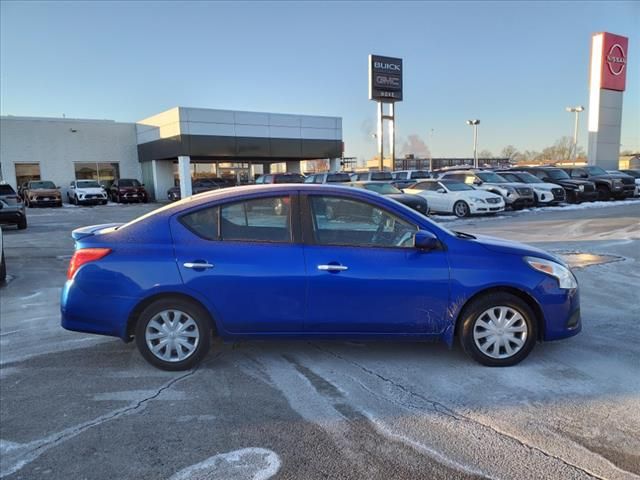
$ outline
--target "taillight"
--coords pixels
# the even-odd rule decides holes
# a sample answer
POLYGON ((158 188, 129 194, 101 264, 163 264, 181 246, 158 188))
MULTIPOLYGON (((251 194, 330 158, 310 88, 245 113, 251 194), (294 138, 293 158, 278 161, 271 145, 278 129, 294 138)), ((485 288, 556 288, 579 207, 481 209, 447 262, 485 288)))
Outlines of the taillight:
POLYGON ((67 280, 72 280, 75 274, 81 266, 87 263, 101 259, 110 253, 112 249, 106 248, 88 248, 76 250, 70 262, 67 274, 67 280))

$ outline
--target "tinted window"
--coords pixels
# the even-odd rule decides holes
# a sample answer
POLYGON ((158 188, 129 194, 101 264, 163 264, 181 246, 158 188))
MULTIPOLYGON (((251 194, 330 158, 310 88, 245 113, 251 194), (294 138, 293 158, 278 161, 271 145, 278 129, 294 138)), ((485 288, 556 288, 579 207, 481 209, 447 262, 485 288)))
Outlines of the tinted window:
POLYGON ((507 183, 507 182, 504 178, 497 174, 493 172, 480 172, 476 175, 484 182, 495 183, 507 183))
POLYGON ((370 179, 374 181, 382 181, 393 180, 392 176, 390 172, 373 172, 371 173, 371 177, 370 179))
POLYGON ((383 183, 372 183, 366 184, 364 186, 365 189, 384 195, 391 194, 401 194, 402 192, 391 184, 383 183))
POLYGON ((349 175, 345 173, 336 173, 334 174, 328 174, 327 177, 327 183, 342 182, 350 182, 351 180, 349 175))
POLYGON ((474 188, 464 183, 460 182, 443 182, 447 189, 451 191, 463 191, 474 190, 474 188))
POLYGON ((311 206, 315 239, 317 243, 327 245, 369 246, 388 247, 413 247, 413 235, 417 229, 411 224, 371 204, 365 202, 338 197, 322 196, 310 196, 310 202, 311 206))
POLYGON ((308 176, 305 180, 305 183, 314 183, 314 181, 316 176, 314 175, 310 175, 312 176, 308 176))
POLYGON ((455 180, 457 181, 464 182, 466 177, 466 174, 462 173, 463 174, 448 174, 444 177, 447 179, 455 180))
POLYGON ((221 240, 259 241, 268 242, 289 242, 291 238, 289 214, 290 206, 290 198, 286 196, 251 200, 221 206, 221 240))
POLYGON ((570 173, 571 177, 576 178, 585 178, 588 176, 586 172, 587 171, 585 171, 581 169, 575 169, 570 171, 572 172, 570 173))
POLYGON ((99 182, 95 181, 89 180, 87 181, 77 181, 76 184, 78 188, 100 188, 99 182))
POLYGON ((393 178, 393 179, 400 180, 406 180, 408 177, 408 172, 396 172, 392 174, 393 178))
POLYGON ((32 189, 54 189, 56 188, 54 183, 50 181, 37 181, 35 182, 30 182, 29 184, 29 188, 32 189))
POLYGON ((218 236, 218 207, 212 207, 185 215, 181 217, 181 222, 188 228, 196 234, 203 238, 210 240, 217 240, 218 236))
POLYGON ((430 174, 426 171, 415 171, 411 173, 411 178, 413 179, 417 179, 430 178, 430 174))
POLYGON ((305 177, 300 174, 283 174, 281 175, 276 175, 274 183, 278 184, 291 183, 301 183, 305 181, 305 177))
POLYGON ((510 182, 514 182, 518 183, 522 181, 521 180, 516 174, 504 172, 499 173, 502 177, 510 182))
POLYGON ((11 186, 7 184, 0 184, 0 195, 15 195, 15 192, 11 186))
MULTIPOLYGON (((566 172, 562 170, 558 169, 547 170, 546 172, 550 178, 555 180, 568 179, 570 178, 566 172)), ((543 175, 544 177, 544 172, 543 175)))
POLYGON ((139 187, 141 186, 140 182, 134 179, 120 179, 119 182, 119 186, 122 187, 139 187))
POLYGON ((585 169, 592 175, 606 175, 607 173, 605 170, 600 167, 596 166, 590 166, 585 169))

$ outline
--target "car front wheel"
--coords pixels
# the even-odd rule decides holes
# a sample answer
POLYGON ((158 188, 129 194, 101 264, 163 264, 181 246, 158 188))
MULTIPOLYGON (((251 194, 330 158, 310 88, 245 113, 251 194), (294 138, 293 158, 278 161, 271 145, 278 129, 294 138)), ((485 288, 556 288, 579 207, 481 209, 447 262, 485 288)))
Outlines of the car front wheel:
POLYGON ((163 370, 176 371, 187 370, 197 365, 207 353, 210 347, 211 333, 211 320, 206 311, 194 303, 180 299, 163 299, 155 302, 144 309, 140 315, 136 325, 135 337, 137 346, 142 355, 149 363, 163 370))
POLYGON ((481 364, 488 366, 510 366, 518 363, 528 356, 535 344, 537 336, 535 316, 530 308, 523 300, 509 293, 496 293, 483 296, 475 300, 465 308, 461 321, 460 340, 462 346, 466 353, 481 364))
POLYGON ((455 203, 453 208, 453 212, 457 217, 462 218, 466 217, 470 215, 470 211, 469 207, 467 203, 463 201, 459 201, 455 203))

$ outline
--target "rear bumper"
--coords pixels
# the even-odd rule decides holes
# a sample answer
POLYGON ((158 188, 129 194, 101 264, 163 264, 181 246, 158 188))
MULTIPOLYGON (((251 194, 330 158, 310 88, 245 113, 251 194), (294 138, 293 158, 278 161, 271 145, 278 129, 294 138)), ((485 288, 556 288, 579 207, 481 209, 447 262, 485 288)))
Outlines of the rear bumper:
POLYGON ((6 208, 0 210, 0 223, 18 223, 22 221, 26 216, 25 212, 22 210, 9 210, 6 208))
POLYGON ((136 303, 136 299, 132 298, 90 296, 84 293, 79 287, 75 286, 73 281, 68 280, 64 285, 61 295, 61 326, 67 330, 118 337, 127 340, 127 324, 129 316, 136 303))

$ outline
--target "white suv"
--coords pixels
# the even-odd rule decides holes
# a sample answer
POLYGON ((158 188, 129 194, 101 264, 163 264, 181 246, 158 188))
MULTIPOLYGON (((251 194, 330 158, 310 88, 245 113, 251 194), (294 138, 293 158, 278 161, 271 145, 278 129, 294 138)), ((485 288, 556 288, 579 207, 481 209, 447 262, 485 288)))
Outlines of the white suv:
POLYGON ((76 205, 83 204, 99 204, 106 205, 108 200, 107 194, 103 187, 95 180, 76 180, 71 182, 67 195, 69 202, 76 205))

